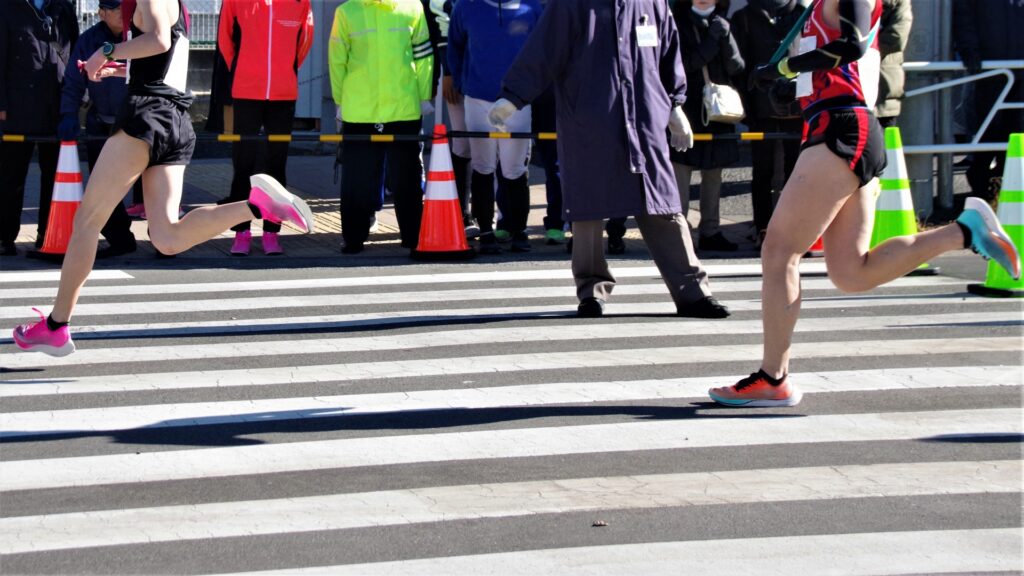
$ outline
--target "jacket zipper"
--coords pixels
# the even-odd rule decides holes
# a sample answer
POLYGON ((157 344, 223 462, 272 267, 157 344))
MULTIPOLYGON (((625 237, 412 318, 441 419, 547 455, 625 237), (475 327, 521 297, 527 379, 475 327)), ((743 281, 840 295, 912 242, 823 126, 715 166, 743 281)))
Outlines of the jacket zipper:
POLYGON ((268 36, 267 47, 267 55, 266 100, 270 101, 270 96, 272 76, 272 66, 271 61, 273 37, 273 0, 269 0, 268 36))

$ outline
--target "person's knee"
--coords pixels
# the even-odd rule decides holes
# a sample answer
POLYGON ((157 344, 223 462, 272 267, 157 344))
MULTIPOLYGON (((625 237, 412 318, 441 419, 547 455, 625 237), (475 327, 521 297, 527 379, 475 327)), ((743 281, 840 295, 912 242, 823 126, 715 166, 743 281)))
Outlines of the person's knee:
POLYGON ((761 248, 761 254, 762 266, 765 272, 772 270, 779 270, 798 265, 804 251, 796 246, 794 242, 784 234, 769 228, 761 248))
POLYGON ((845 293, 855 293, 868 291, 873 288, 864 275, 859 266, 854 266, 831 263, 827 263, 827 270, 829 278, 836 288, 845 293))
POLYGON ((73 227, 74 230, 81 230, 84 232, 94 232, 98 235, 110 216, 110 210, 106 211, 93 206, 82 204, 75 213, 73 227))
POLYGON ((150 227, 150 240, 154 248, 161 253, 165 255, 173 255, 182 252, 188 248, 173 231, 169 230, 157 229, 150 227))

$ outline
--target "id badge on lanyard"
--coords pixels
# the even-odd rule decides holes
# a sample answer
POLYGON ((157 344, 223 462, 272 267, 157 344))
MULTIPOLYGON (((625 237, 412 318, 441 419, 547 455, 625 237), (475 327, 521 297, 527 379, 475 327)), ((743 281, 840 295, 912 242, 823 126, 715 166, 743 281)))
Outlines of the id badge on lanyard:
POLYGON ((658 36, 656 26, 648 24, 648 15, 645 14, 640 17, 640 23, 635 27, 638 47, 658 47, 658 36))

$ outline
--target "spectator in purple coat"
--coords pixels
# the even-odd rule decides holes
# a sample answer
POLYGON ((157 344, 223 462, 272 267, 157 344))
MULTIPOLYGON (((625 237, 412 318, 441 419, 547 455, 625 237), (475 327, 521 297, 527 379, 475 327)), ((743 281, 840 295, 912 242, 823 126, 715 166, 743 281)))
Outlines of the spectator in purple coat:
POLYGON ((614 2, 594 0, 562 0, 550 3, 504 79, 500 98, 490 110, 491 123, 500 128, 513 113, 537 98, 553 84, 557 106, 558 152, 561 164, 564 220, 572 222, 574 242, 572 264, 579 302, 577 314, 582 317, 600 317, 615 283, 602 250, 601 237, 604 218, 634 216, 681 316, 723 318, 730 312, 712 297, 706 274, 693 250, 689 227, 682 215, 681 202, 669 157, 669 144, 680 150, 692 146, 694 136, 681 107, 685 100, 686 80, 680 56, 679 36, 665 0, 614 2))

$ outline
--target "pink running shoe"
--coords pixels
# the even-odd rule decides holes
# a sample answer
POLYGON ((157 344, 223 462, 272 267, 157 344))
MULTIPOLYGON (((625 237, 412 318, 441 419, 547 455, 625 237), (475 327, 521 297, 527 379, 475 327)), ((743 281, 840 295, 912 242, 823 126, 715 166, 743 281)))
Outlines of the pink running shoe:
POLYGON ((236 232, 235 238, 232 246, 230 250, 230 254, 237 256, 245 256, 249 255, 251 247, 251 231, 247 230, 236 232))
POLYGON ((283 250, 280 244, 278 233, 264 232, 261 239, 263 251, 267 255, 279 255, 283 254, 283 250))
POLYGON ((262 219, 276 223, 289 222, 305 233, 311 232, 314 224, 313 214, 305 201, 290 193, 273 178, 265 174, 256 174, 249 179, 252 187, 248 201, 259 208, 262 219))
POLYGON ((32 308, 41 317, 38 323, 20 325, 13 330, 13 338, 17 346, 24 351, 36 351, 57 357, 67 356, 75 351, 75 346, 71 338, 68 326, 64 326, 53 332, 47 326, 46 317, 39 309, 32 308))

